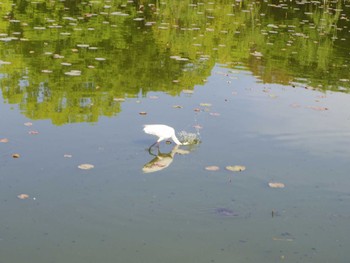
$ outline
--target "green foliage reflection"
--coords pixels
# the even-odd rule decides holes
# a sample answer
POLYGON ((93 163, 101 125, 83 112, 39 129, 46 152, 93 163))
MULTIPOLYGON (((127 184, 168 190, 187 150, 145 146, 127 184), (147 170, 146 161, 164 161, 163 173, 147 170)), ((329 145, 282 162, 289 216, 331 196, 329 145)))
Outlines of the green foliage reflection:
POLYGON ((299 84, 325 90, 349 90, 348 56, 350 43, 348 38, 350 7, 343 1, 302 2, 267 1, 237 1, 219 0, 207 2, 193 1, 54 1, 34 1, 14 0, 1 2, 0 9, 3 18, 0 22, 0 83, 3 97, 7 103, 19 104, 24 115, 34 119, 50 119, 56 124, 85 121, 96 122, 100 116, 112 116, 121 111, 119 98, 146 96, 149 91, 161 91, 177 96, 183 88, 188 89, 201 84, 209 75, 216 62, 232 67, 243 65, 264 82, 275 82, 283 84, 299 84))

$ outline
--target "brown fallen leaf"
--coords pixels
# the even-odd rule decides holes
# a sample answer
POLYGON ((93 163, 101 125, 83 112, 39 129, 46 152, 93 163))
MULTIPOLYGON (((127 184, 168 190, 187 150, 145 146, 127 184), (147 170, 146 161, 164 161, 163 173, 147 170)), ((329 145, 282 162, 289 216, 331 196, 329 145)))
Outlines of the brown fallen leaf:
POLYGON ((20 158, 20 154, 16 153, 11 155, 13 156, 11 157, 16 158, 20 158))
POLYGON ((6 138, 2 138, 1 140, 0 138, 0 143, 7 143, 9 140, 6 138))
POLYGON ((284 188, 285 186, 285 184, 277 182, 269 182, 268 184, 270 188, 284 188))
POLYGON ((147 115, 147 112, 139 112, 139 115, 147 115))

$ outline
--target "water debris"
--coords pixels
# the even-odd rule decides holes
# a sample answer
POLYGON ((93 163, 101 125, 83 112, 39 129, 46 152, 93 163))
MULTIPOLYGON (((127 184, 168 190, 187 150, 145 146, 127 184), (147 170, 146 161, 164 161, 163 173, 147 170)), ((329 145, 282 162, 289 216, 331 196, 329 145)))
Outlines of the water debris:
POLYGON ((44 69, 46 70, 41 70, 42 74, 43 73, 49 74, 53 72, 54 71, 50 70, 44 69))
POLYGON ((192 94, 195 92, 192 90, 185 89, 181 91, 185 94, 192 94))
POLYGON ((125 98, 115 98, 112 100, 119 102, 124 102, 125 100, 125 98))
POLYGON ((31 135, 35 135, 39 134, 39 132, 34 130, 32 130, 27 133, 31 135))
POLYGON ((17 198, 23 200, 30 198, 29 197, 29 195, 27 194, 21 194, 17 195, 17 198))
POLYGON ((173 108, 180 109, 184 107, 180 105, 173 105, 173 108))
POLYGON ((232 210, 227 208, 219 207, 221 208, 216 208, 215 211, 215 213, 221 216, 228 217, 232 217, 237 216, 239 215, 232 210))
POLYGON ((307 108, 317 111, 326 111, 329 109, 327 107, 315 106, 310 106, 307 108))
POLYGON ((253 53, 249 53, 252 55, 258 58, 262 57, 263 55, 261 52, 255 51, 253 53))
POLYGON ((105 61, 106 59, 101 57, 97 57, 96 59, 95 57, 95 60, 100 61, 105 61))
POLYGON ((20 154, 16 153, 12 154, 12 157, 16 159, 19 158, 20 158, 20 154))
POLYGON ((285 184, 278 182, 269 182, 268 184, 270 188, 285 188, 285 184))
POLYGON ((117 16, 129 16, 129 14, 124 13, 117 11, 118 12, 114 12, 110 13, 110 15, 117 16))
POLYGON ((90 164, 82 164, 78 165, 78 168, 84 170, 89 170, 94 168, 94 165, 90 164))
POLYGON ((236 165, 232 166, 228 166, 224 167, 226 168, 226 170, 234 172, 240 172, 246 170, 246 167, 241 165, 236 165))
POLYGON ((147 112, 141 111, 143 112, 139 112, 139 115, 147 115, 147 112))
POLYGON ((25 122, 24 125, 28 127, 32 126, 34 124, 30 122, 25 122))
POLYGON ((0 65, 10 65, 11 63, 12 62, 8 62, 6 61, 0 60, 0 65))
POLYGON ((68 72, 63 73, 66 75, 69 76, 80 76, 81 75, 81 71, 79 70, 72 70, 68 72))
POLYGON ((178 61, 190 61, 188 60, 190 59, 179 56, 170 56, 171 59, 174 59, 178 61))
POLYGON ((220 113, 214 112, 208 113, 212 116, 220 116, 220 113))
POLYGON ((6 138, 1 138, 0 141, 0 143, 7 143, 10 141, 6 138))
POLYGON ((221 169, 217 166, 212 165, 214 166, 209 166, 205 167, 205 170, 210 171, 217 171, 221 169))
POLYGON ((87 44, 77 44, 77 47, 82 48, 87 48, 91 45, 87 44))
POLYGON ((205 107, 210 107, 213 105, 210 103, 200 103, 200 106, 205 107))
POLYGON ((62 157, 67 158, 72 158, 72 155, 70 154, 64 154, 64 156, 62 157))

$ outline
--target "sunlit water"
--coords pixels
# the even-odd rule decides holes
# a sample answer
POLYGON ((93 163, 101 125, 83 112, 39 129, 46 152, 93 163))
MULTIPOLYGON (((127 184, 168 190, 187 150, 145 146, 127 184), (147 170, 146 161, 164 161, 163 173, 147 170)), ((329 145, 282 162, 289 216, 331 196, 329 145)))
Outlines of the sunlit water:
MULTIPOLYGON (((350 153, 350 96, 346 93, 349 81, 346 42, 347 16, 336 11, 338 4, 329 4, 333 9, 320 18, 317 11, 313 17, 299 5, 289 9, 299 20, 287 20, 283 3, 268 8, 280 8, 273 21, 267 20, 270 10, 255 4, 243 6, 237 1, 237 10, 227 3, 214 6, 214 2, 182 7, 191 11, 179 21, 193 28, 172 34, 178 29, 165 21, 177 21, 164 2, 157 10, 145 5, 145 26, 132 16, 141 16, 142 7, 129 3, 123 6, 78 5, 82 10, 58 8, 52 15, 65 11, 63 18, 53 22, 47 18, 48 11, 38 3, 18 7, 1 23, 0 94, 0 262, 55 262, 133 262, 206 262, 239 263, 262 262, 348 262, 350 199, 349 157, 350 153), (183 139, 192 140, 187 147, 164 142, 149 150, 156 138, 143 133, 143 124, 161 123, 173 126, 183 139), (225 166, 244 165, 246 170, 239 172, 227 171, 225 166), (339 19, 339 38, 334 39, 334 18, 339 19), (269 188, 269 182, 284 183, 283 189, 269 188), (114 8, 123 11, 108 17, 104 12, 114 8), (84 170, 77 168, 82 164, 93 164, 93 169, 84 170), (12 40, 18 34, 29 39, 23 42, 12 40), (42 18, 47 30, 36 27, 42 18), (64 73, 80 70, 81 77, 64 73), (147 22, 154 20, 156 25, 151 30, 147 22), (216 28, 229 31, 215 35, 216 28), (26 200, 17 197, 21 194, 30 195, 26 200), (26 9, 28 17, 22 17, 22 8, 26 9), (74 68, 60 63, 73 62, 74 68), (220 170, 210 171, 209 166, 216 166, 220 170), (293 30, 291 39, 284 33, 293 30), (277 32, 286 37, 275 38, 277 32), (204 10, 206 21, 201 21, 204 10), (260 11, 255 17, 254 8, 260 11)), ((2 6, 4 12, 12 9, 7 3, 2 6)), ((314 2, 310 8, 322 6, 314 2)))

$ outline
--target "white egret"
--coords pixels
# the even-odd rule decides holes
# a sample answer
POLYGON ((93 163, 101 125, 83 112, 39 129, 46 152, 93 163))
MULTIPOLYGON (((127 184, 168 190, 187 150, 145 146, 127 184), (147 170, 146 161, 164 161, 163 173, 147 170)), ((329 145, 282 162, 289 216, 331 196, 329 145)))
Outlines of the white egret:
POLYGON ((145 133, 158 137, 158 140, 153 144, 149 147, 151 148, 155 145, 160 143, 162 141, 170 138, 178 145, 185 145, 185 144, 180 142, 177 137, 176 137, 174 128, 171 127, 166 125, 158 124, 154 124, 150 125, 144 125, 144 129, 143 129, 145 133))

